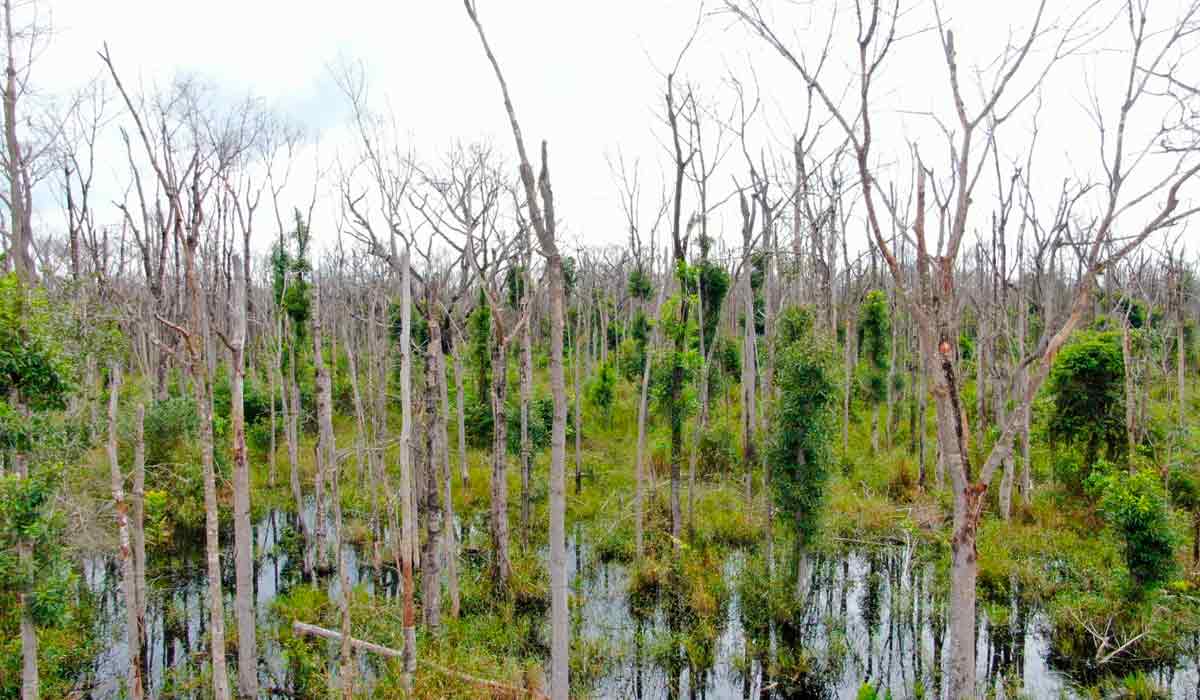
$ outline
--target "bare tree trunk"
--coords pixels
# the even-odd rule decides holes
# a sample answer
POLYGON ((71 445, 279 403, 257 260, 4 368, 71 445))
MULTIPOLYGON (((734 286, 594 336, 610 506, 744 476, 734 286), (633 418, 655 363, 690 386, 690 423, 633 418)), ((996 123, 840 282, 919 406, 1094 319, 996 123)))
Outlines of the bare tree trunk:
POLYGON ((636 557, 639 562, 643 560, 645 552, 644 547, 644 500, 646 424, 648 403, 648 391, 651 362, 651 348, 647 347, 644 361, 639 394, 637 452, 635 471, 635 547, 636 557))
POLYGON ((744 236, 742 288, 745 318, 744 322, 741 388, 743 436, 744 486, 744 498, 748 508, 752 497, 752 469, 757 460, 755 434, 757 426, 756 415, 756 383, 757 373, 755 311, 751 282, 750 229, 744 227, 744 236))
POLYGON ((891 327, 891 336, 886 389, 886 420, 884 432, 884 447, 890 450, 893 444, 893 426, 896 420, 897 413, 896 408, 896 393, 895 389, 897 366, 899 327, 896 317, 896 308, 893 292, 890 306, 892 322, 891 327))
MULTIPOLYGON (((190 259, 186 264, 192 301, 193 329, 187 340, 191 348, 191 366, 194 396, 200 413, 201 462, 204 482, 206 557, 208 583, 212 674, 214 698, 218 700, 229 700, 229 689, 225 649, 225 623, 221 571, 218 508, 215 470, 212 397, 207 364, 203 355, 206 343, 197 336, 201 325, 198 321, 203 313, 198 282, 195 278, 194 262, 190 259)), ((194 258, 194 248, 187 253, 188 258, 194 258)))
POLYGON ((1177 404, 1178 418, 1181 434, 1186 436, 1187 424, 1187 416, 1185 399, 1186 379, 1185 316, 1185 299, 1182 272, 1176 275, 1176 284, 1178 289, 1176 303, 1176 323, 1177 329, 1176 358, 1177 404))
POLYGON ((272 489, 276 486, 277 468, 277 419, 276 406, 277 386, 282 383, 277 381, 277 373, 281 375, 282 357, 282 328, 281 324, 276 324, 276 347, 271 356, 271 360, 268 370, 270 398, 270 436, 268 460, 269 470, 269 485, 272 489))
POLYGON ((458 575, 458 560, 457 539, 455 529, 455 513, 452 492, 452 470, 449 451, 448 424, 450 411, 448 381, 445 356, 440 342, 432 346, 437 367, 437 376, 441 406, 438 415, 438 432, 442 450, 442 478, 444 484, 445 533, 443 539, 446 562, 451 618, 458 619, 461 605, 458 575))
MULTIPOLYGON (((1020 490, 1023 504, 1028 507, 1032 502, 1031 428, 1031 411, 1028 405, 1018 406, 1021 413, 1020 442, 1021 460, 1020 490)), ((1024 355, 1026 351, 1028 331, 1028 310, 1025 298, 1024 270, 1020 262, 1024 253, 1018 252, 1018 265, 1021 269, 1017 290, 1018 308, 1017 316, 1018 322, 1018 341, 1020 350, 1018 356, 1024 355)), ((1028 382, 1028 368, 1022 363, 1018 371, 1018 385, 1023 386, 1028 382)))
POLYGON ((339 657, 339 677, 343 700, 352 700, 354 696, 355 668, 351 638, 351 604, 353 595, 346 558, 343 552, 345 541, 345 525, 341 505, 340 492, 341 468, 335 460, 331 465, 331 499, 333 503, 334 519, 336 528, 333 547, 341 593, 339 604, 341 620, 341 635, 339 657))
POLYGON ((366 465, 366 454, 367 426, 365 405, 361 394, 358 373, 357 354, 353 346, 353 342, 349 330, 349 324, 346 324, 344 343, 348 364, 355 415, 356 432, 355 436, 356 468, 361 481, 362 473, 366 465))
POLYGON ((299 448, 299 430, 300 396, 296 367, 298 355, 294 337, 289 346, 289 379, 287 391, 290 396, 287 419, 287 443, 290 472, 290 487, 295 505, 298 525, 303 543, 303 573, 311 579, 313 570, 310 535, 304 519, 305 510, 300 475, 299 448))
POLYGON ((853 370, 856 363, 855 356, 855 331, 854 316, 852 312, 848 312, 845 321, 844 374, 843 408, 842 415, 842 436, 843 456, 848 455, 849 447, 849 422, 852 388, 853 370))
POLYGON ((443 546, 443 512, 440 488, 443 461, 439 404, 438 355, 441 343, 441 328, 439 320, 434 316, 431 295, 427 293, 427 308, 430 312, 428 349, 425 366, 424 408, 425 454, 423 460, 425 475, 421 482, 421 509, 426 536, 421 554, 422 608, 425 625, 431 632, 439 629, 441 608, 440 597, 441 590, 439 556, 443 546))
POLYGON ((1122 321, 1122 332, 1121 341, 1124 370, 1123 376, 1125 403, 1125 425, 1127 441, 1128 453, 1132 458, 1136 450, 1137 440, 1137 428, 1136 413, 1137 399, 1135 385, 1134 368, 1135 362, 1132 350, 1130 322, 1127 311, 1122 321))
MULTIPOLYGON (((18 601, 21 609, 20 618, 20 629, 22 652, 22 673, 21 700, 38 700, 40 696, 40 678, 38 660, 38 638, 32 608, 33 603, 28 590, 21 590, 18 594, 18 601)), ((32 565, 33 551, 32 544, 26 537, 18 539, 17 548, 19 562, 24 570, 32 565)), ((12 455, 14 473, 20 480, 29 478, 27 456, 22 452, 16 449, 12 455)), ((12 390, 11 403, 18 415, 26 415, 26 408, 18 390, 12 390)))
POLYGON ((573 387, 574 391, 574 423, 575 433, 574 440, 575 474, 574 474, 576 496, 581 493, 581 476, 582 454, 581 450, 582 428, 581 395, 582 390, 581 367, 580 361, 581 339, 579 334, 580 322, 577 315, 575 327, 575 341, 572 348, 572 356, 574 367, 573 387))
POLYGON ((403 600, 403 634, 404 638, 403 685, 407 691, 411 691, 416 665, 416 644, 413 577, 413 561, 416 545, 416 516, 412 493, 412 437, 413 421, 411 379, 412 368, 411 319, 412 290, 409 251, 406 245, 402 260, 401 281, 402 288, 401 313, 401 383, 402 425, 400 441, 400 477, 399 494, 401 509, 401 540, 399 550, 404 585, 403 600))
MULTIPOLYGON (((550 376, 554 407, 551 442, 549 548, 550 546, 551 609, 551 693, 554 700, 566 700, 569 696, 569 641, 565 529, 565 494, 566 424, 567 402, 565 385, 563 339, 565 327, 565 294, 562 263, 550 233, 549 240, 542 243, 549 270, 550 340, 550 376)), ((543 199, 547 201, 547 217, 553 217, 553 211, 550 202, 549 185, 545 162, 545 148, 543 144, 543 199)))
POLYGON ((317 567, 324 572, 329 566, 326 521, 328 506, 326 502, 325 487, 331 470, 336 470, 336 452, 333 444, 331 376, 323 357, 322 290, 318 287, 313 290, 314 304, 312 318, 313 360, 315 375, 315 398, 317 406, 318 430, 316 473, 314 480, 314 492, 316 505, 314 523, 317 567))
POLYGON ((497 327, 491 353, 492 363, 492 378, 491 397, 493 416, 493 428, 490 519, 493 550, 492 573, 495 581, 501 590, 507 590, 511 576, 511 565, 509 555, 508 534, 507 435, 506 397, 507 393, 507 354, 502 332, 497 327))
MULTIPOLYGON (((700 358, 699 391, 699 416, 694 430, 689 453, 688 521, 687 528, 690 537, 694 536, 694 512, 697 462, 700 442, 707 427, 708 411, 708 366, 704 334, 704 311, 702 275, 697 275, 697 303, 699 352, 700 358)), ((645 351, 649 355, 650 350, 648 346, 645 351)))
POLYGON ((461 481, 463 488, 467 488, 469 481, 469 466, 466 442, 465 423, 465 398, 461 344, 461 336, 454 344, 454 355, 456 387, 457 413, 457 435, 461 481))
POLYGON ((149 678, 149 662, 146 625, 147 593, 144 515, 145 511, 145 454, 144 423, 145 405, 139 402, 136 408, 135 418, 133 482, 133 519, 132 526, 136 600, 139 655, 143 667, 142 678, 149 678))
MULTIPOLYGON (((7 156, 5 166, 9 187, 7 202, 11 215, 9 236, 10 242, 8 257, 19 279, 27 285, 37 279, 31 252, 32 234, 28 192, 28 163, 23 153, 17 130, 18 125, 17 102, 22 90, 19 86, 15 58, 19 51, 15 45, 16 31, 13 25, 13 0, 4 0, 7 58, 5 87, 3 93, 4 125, 7 156)), ((34 683, 34 695, 38 691, 34 683)))
POLYGON ((255 700, 258 696, 256 633, 254 606, 253 547, 254 541, 250 510, 250 478, 246 448, 244 398, 245 350, 247 329, 246 280, 239 255, 233 257, 234 288, 232 292, 230 406, 230 424, 232 436, 235 560, 235 614, 238 633, 238 694, 244 700, 255 700))
POLYGON ((135 571, 128 515, 129 505, 126 500, 124 481, 118 458, 118 404, 121 381, 121 366, 115 361, 110 364, 107 454, 110 466, 111 488, 115 509, 123 593, 125 604, 127 643, 129 658, 127 673, 128 694, 131 700, 141 700, 145 695, 145 685, 142 673, 143 665, 140 656, 141 648, 138 621, 138 608, 135 571))
MULTIPOLYGON (((530 323, 526 323, 522 329, 521 340, 520 381, 521 404, 520 408, 521 444, 521 544, 523 549, 528 547, 530 521, 530 478, 532 454, 532 448, 529 431, 530 403, 532 395, 532 347, 530 323)), ((531 304, 528 297, 532 296, 530 281, 526 278, 526 298, 522 303, 531 304)))

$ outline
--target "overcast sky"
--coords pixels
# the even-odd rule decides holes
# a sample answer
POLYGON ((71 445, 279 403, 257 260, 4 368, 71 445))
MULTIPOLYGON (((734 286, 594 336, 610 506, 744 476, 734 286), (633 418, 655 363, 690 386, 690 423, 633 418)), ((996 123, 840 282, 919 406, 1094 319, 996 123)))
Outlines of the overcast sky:
MULTIPOLYGON (((429 2, 217 0, 195 3, 172 0, 56 0, 50 4, 56 36, 34 69, 34 81, 45 92, 65 92, 100 71, 96 50, 106 41, 127 82, 149 89, 183 72, 204 77, 229 96, 259 95, 319 138, 324 159, 351 145, 348 104, 331 80, 329 66, 345 59, 364 62, 375 107, 393 112, 403 140, 426 162, 436 162, 454 141, 489 140, 509 155, 514 151, 495 81, 460 1, 429 2)), ((652 209, 667 158, 662 146, 662 77, 693 28, 699 5, 695 0, 478 0, 479 12, 508 80, 527 141, 549 140, 558 212, 571 237, 591 243, 624 241, 625 225, 608 159, 620 150, 628 161, 641 161, 647 209, 652 209)), ((945 172, 946 144, 930 112, 955 125, 937 33, 918 33, 933 24, 932 4, 917 0, 901 21, 901 32, 916 34, 901 42, 880 83, 879 158, 896 180, 908 180, 908 140, 918 140, 928 162, 945 172)), ((680 71, 726 113, 732 103, 729 75, 750 83, 752 65, 763 94, 765 122, 755 131, 754 150, 771 143, 786 156, 790 135, 802 121, 804 93, 796 74, 728 14, 708 16, 680 71)), ((1062 178, 1096 173, 1097 130, 1085 116, 1090 90, 1111 102, 1119 85, 1121 55, 1112 51, 1065 61, 1048 77, 1038 118, 1042 176, 1052 199, 1062 178)), ((977 96, 975 68, 983 70, 1007 42, 1027 29, 1036 7, 1034 0, 943 0, 943 14, 955 31, 969 97, 977 96)), ((764 2, 798 51, 817 52, 830 24, 831 3, 764 2)), ((1002 133, 1001 149, 1021 158, 1034 122, 1033 101, 1002 133)), ((848 84, 852 36, 839 36, 826 75, 839 90, 848 84)), ((733 153, 713 186, 723 194, 732 188, 734 175, 746 172, 739 154, 733 153)), ((326 242, 337 214, 333 198, 323 196, 315 229, 326 242)), ((1085 2, 1050 0, 1047 19, 1070 18, 1085 2)), ((1180 0, 1152 0, 1159 23, 1167 24, 1180 0)), ((1029 77, 1040 71, 1053 42, 1049 38, 1031 58, 1029 77)), ((107 171, 114 198, 125 186, 119 167, 107 171)), ((838 27, 853 30, 852 5, 842 4, 838 27)), ((1095 47, 1118 49, 1123 36, 1114 29, 1095 47)), ((736 206, 717 222, 732 236, 736 206)), ((1106 23, 1116 5, 1108 2, 1108 15, 1097 13, 1087 20, 1092 26, 1106 23)), ((297 174, 298 191, 306 191, 312 167, 297 174)))

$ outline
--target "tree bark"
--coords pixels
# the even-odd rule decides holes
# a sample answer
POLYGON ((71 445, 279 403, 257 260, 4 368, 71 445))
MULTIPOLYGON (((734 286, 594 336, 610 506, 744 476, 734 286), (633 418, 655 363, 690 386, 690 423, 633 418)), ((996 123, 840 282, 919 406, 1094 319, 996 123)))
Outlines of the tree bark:
POLYGON ((426 536, 421 554, 422 608, 424 623, 430 631, 436 631, 440 626, 441 605, 440 600, 441 589, 439 556, 443 546, 443 510, 440 490, 443 461, 440 424, 438 366, 437 354, 441 345, 440 322, 434 315, 431 295, 426 293, 427 307, 430 315, 428 349, 425 360, 424 413, 424 426, 426 450, 422 461, 426 473, 421 482, 420 505, 426 536))
POLYGON ((127 646, 129 655, 127 674, 128 693, 131 700, 141 700, 145 695, 145 685, 142 673, 143 667, 140 655, 141 651, 135 569, 128 514, 129 509, 124 486, 124 479, 118 459, 118 404, 121 381, 121 366, 115 361, 110 364, 107 454, 110 466, 111 487, 115 510, 119 549, 119 557, 126 617, 127 646))
POLYGON ((494 340, 491 351, 492 367, 491 399, 493 416, 493 428, 491 485, 490 524, 493 551, 492 556, 492 573, 494 580, 501 590, 507 590, 511 576, 508 536, 507 433, 506 399, 507 395, 507 354, 502 330, 494 325, 494 340))
POLYGON ((139 402, 136 408, 135 418, 133 482, 133 519, 132 523, 133 559, 134 563, 139 657, 142 663, 142 678, 148 678, 150 673, 146 621, 147 598, 145 531, 144 525, 145 499, 145 452, 144 423, 145 405, 139 402))
POLYGON ((576 495, 581 494, 581 476, 582 454, 581 446, 582 434, 582 423, 581 400, 582 384, 580 354, 580 339, 579 330, 580 322, 577 315, 575 327, 575 341, 572 348, 572 358, 574 366, 573 388, 574 392, 574 453, 575 469, 574 478, 576 495))
POLYGON ((465 420, 465 405, 464 374, 461 347, 461 336, 454 342, 454 369, 456 384, 458 454, 460 465, 461 485, 465 490, 469 484, 469 464, 466 443, 465 420))
POLYGON ((458 553, 455 526, 455 513, 452 492, 452 470, 449 451, 448 424, 450 412, 448 380, 445 355, 440 341, 441 331, 440 327, 437 333, 439 342, 432 346, 437 367, 437 377, 441 404, 437 422, 439 438, 441 442, 442 470, 441 478, 444 482, 444 502, 445 522, 443 543, 447 573, 448 592, 450 599, 450 616, 457 620, 461 605, 458 575, 458 553))
POLYGON ((314 523, 317 567, 323 571, 329 568, 329 550, 326 529, 327 506, 325 488, 332 472, 337 469, 332 420, 332 392, 330 371, 323 358, 324 326, 322 316, 321 290, 314 287, 313 294, 314 301, 312 319, 313 360, 315 375, 315 398, 317 406, 318 430, 316 473, 314 480, 314 490, 316 505, 314 523))
MULTIPOLYGON (((529 431, 530 403, 532 396, 532 344, 530 327, 533 323, 526 323, 521 332, 520 384, 521 404, 520 408, 521 452, 521 541, 523 549, 528 548, 530 520, 530 484, 532 453, 532 448, 529 431)), ((529 277, 522 272, 526 298, 522 300, 522 304, 530 304, 532 294, 529 277)))
POLYGON ((401 510, 401 540, 399 549, 404 587, 403 598, 403 621, 404 653, 402 682, 406 690, 411 690, 416 666, 416 643, 413 574, 413 561, 416 545, 416 517, 412 486, 412 457, 411 453, 413 420, 411 381, 412 366, 411 327, 411 312, 412 294, 409 250, 406 246, 402 259, 401 270, 401 385, 402 425, 400 441, 400 476, 399 495, 401 510))
POLYGON ((254 541, 250 510, 250 479, 246 445, 244 399, 245 351, 247 328, 247 282, 239 255, 233 256, 234 287, 232 291, 231 330, 230 425, 232 434, 235 571, 235 614, 238 633, 238 695, 244 700, 256 700, 258 693, 256 631, 254 607, 253 547, 254 541))

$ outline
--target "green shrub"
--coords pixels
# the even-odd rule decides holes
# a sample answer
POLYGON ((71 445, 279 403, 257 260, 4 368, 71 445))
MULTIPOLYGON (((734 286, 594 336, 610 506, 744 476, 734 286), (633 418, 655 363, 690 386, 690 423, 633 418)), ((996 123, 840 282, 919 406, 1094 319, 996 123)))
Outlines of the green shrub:
POLYGON ((706 478, 730 473, 738 459, 737 450, 738 439, 737 432, 729 420, 711 422, 700 436, 697 459, 698 475, 706 478))
POLYGON ((1175 567, 1174 549, 1176 544, 1176 535, 1171 525, 1166 496, 1159 475, 1152 470, 1145 469, 1129 475, 1117 470, 1096 478, 1094 488, 1101 493, 1101 509, 1106 519, 1122 538, 1125 561, 1134 582, 1142 588, 1153 588, 1163 583, 1173 574, 1175 567))

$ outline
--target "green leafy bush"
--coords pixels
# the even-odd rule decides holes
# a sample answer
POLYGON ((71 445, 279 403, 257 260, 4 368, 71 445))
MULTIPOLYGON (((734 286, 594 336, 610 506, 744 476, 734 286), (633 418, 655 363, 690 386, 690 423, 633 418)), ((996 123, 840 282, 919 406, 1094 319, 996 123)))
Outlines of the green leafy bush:
POLYGON ((697 459, 698 474, 706 478, 731 472, 738 458, 736 447, 738 443, 737 432, 729 420, 713 421, 700 436, 697 459))
POLYGON ((1140 588, 1153 588, 1167 581, 1175 569, 1174 550, 1177 538, 1170 521, 1170 514, 1164 489, 1158 474, 1148 468, 1128 475, 1123 470, 1105 469, 1098 465, 1088 484, 1089 490, 1100 494, 1100 508, 1105 518, 1122 539, 1125 562, 1134 581, 1140 588))
POLYGON ((1101 446, 1105 446, 1108 457, 1113 459, 1121 455, 1125 443, 1124 424, 1124 365, 1119 336, 1114 333, 1085 332, 1080 334, 1061 350, 1049 374, 1047 388, 1055 396, 1048 422, 1048 433, 1052 443, 1080 446, 1084 452, 1084 464, 1089 465, 1096 462, 1101 446))

